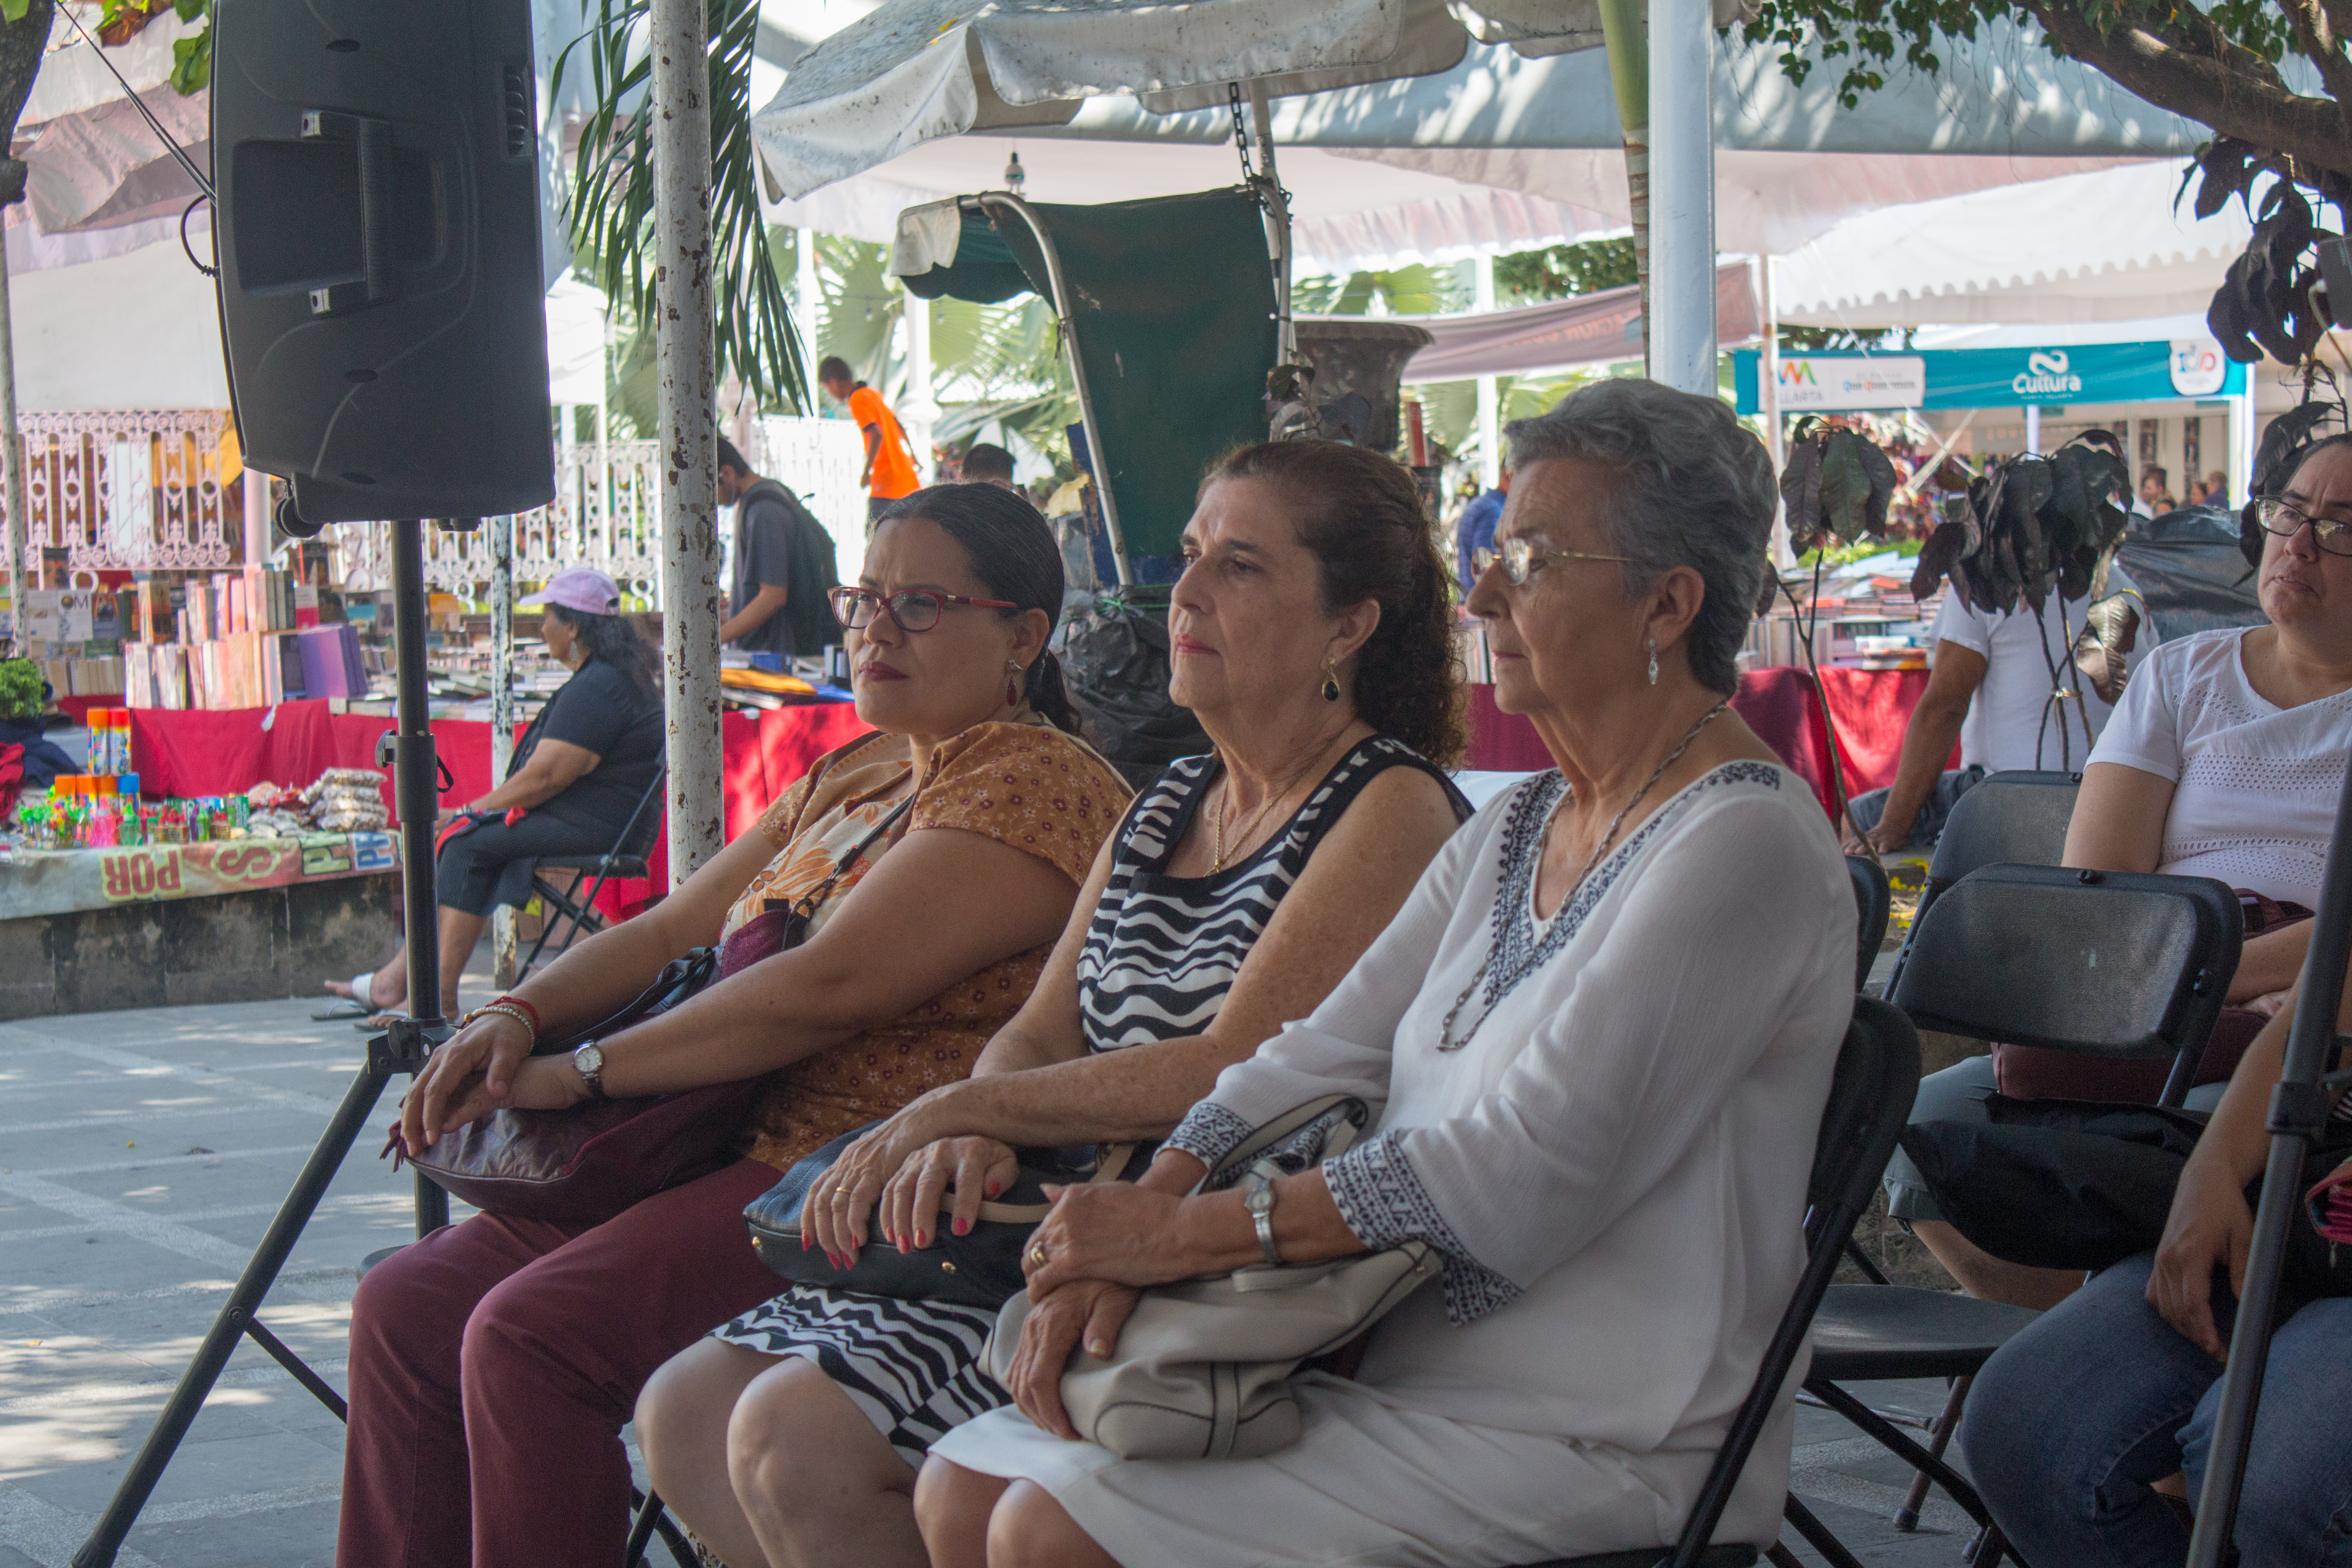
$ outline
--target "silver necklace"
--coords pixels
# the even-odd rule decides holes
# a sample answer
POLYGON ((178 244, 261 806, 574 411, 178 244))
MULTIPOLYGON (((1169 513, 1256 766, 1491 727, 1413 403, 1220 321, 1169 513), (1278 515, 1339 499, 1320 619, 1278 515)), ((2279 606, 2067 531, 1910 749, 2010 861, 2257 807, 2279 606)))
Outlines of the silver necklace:
MULTIPOLYGON (((1699 719, 1612 819, 1601 839, 1555 911, 1555 916, 1571 902, 1613 841, 1626 817, 1696 738, 1701 731, 1729 706, 1727 699, 1719 702, 1699 719)), ((1454 1039, 1454 1029, 1460 1014, 1486 978, 1494 964, 1497 944, 1490 943, 1488 951, 1468 986, 1465 988, 1443 1019, 1437 1050, 1444 1054, 1457 1051, 1467 1045, 1500 1000, 1499 997, 1472 1021, 1460 1040, 1454 1039)))

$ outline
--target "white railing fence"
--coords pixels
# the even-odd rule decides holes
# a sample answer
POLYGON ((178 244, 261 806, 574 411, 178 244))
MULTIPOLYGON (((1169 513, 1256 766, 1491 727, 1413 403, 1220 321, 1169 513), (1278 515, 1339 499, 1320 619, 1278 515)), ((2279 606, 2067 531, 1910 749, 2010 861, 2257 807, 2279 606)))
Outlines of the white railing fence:
MULTIPOLYGON (((67 570, 215 570, 231 563, 228 492, 221 482, 229 414, 222 410, 23 412, 17 418, 24 446, 29 551, 64 549, 67 570)), ((0 527, 0 562, 14 570, 7 540, 13 530, 0 527)), ((5 519, 5 497, 0 495, 0 519, 5 519)))

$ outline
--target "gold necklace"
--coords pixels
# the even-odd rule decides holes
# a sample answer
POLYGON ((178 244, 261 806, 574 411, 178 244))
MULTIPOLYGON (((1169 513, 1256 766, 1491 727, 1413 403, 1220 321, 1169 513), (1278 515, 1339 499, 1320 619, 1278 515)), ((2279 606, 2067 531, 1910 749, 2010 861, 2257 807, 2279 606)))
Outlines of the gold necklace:
MULTIPOLYGON (((1310 771, 1330 747, 1331 743, 1328 740, 1311 755, 1304 766, 1273 788, 1249 821, 1246 831, 1236 838, 1237 845, 1246 843, 1273 807, 1310 771)), ((1222 782, 1225 785, 1218 810, 1213 818, 1213 852, 1210 874, 1217 875, 1224 869, 1226 825, 1232 793, 1232 774, 1229 767, 1222 782)))

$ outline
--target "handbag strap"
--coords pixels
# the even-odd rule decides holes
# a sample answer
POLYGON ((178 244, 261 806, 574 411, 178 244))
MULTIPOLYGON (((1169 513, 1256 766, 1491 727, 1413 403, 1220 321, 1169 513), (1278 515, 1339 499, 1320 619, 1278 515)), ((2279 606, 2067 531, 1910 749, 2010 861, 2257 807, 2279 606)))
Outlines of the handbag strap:
POLYGON ((817 885, 793 903, 794 912, 803 918, 813 918, 841 878, 877 842, 881 841, 914 804, 919 791, 911 792, 882 818, 870 831, 839 857, 830 873, 817 885))
POLYGON ((1356 1114, 1343 1119, 1328 1138, 1321 1158, 1333 1158, 1351 1145, 1367 1111, 1360 1095, 1332 1093, 1313 1098, 1263 1124, 1216 1164, 1194 1191, 1213 1191, 1248 1171, 1268 1150, 1330 1112, 1350 1106, 1356 1107, 1356 1114))

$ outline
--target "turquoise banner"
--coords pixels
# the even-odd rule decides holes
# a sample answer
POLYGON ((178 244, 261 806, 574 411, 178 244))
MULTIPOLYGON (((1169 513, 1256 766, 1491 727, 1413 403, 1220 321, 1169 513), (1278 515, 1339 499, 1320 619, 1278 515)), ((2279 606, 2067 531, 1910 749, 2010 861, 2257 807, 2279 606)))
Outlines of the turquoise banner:
MULTIPOLYGON (((1876 353, 1784 353, 1780 361, 1779 406, 1786 413, 2179 401, 2240 394, 2247 385, 2247 365, 2227 360, 2210 340, 2196 340, 2039 348, 1941 350, 1876 353)), ((1733 354, 1738 413, 1759 413, 1759 350, 1744 350, 1733 354)))

